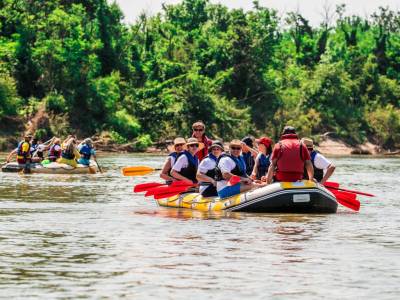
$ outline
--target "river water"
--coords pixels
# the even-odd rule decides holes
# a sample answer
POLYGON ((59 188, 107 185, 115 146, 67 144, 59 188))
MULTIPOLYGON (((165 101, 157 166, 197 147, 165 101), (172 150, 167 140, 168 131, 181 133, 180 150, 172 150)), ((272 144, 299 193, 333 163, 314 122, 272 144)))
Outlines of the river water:
POLYGON ((122 177, 120 167, 131 165, 160 166, 164 158, 157 156, 133 155, 101 155, 99 161, 107 172, 96 175, 25 175, 0 173, 0 298, 26 298, 40 299, 49 298, 71 299, 84 298, 181 299, 400 299, 400 212, 399 195, 400 159, 355 157, 347 158, 332 158, 338 168, 333 179, 346 187, 376 194, 376 198, 360 197, 362 204, 359 214, 342 207, 333 215, 253 214, 238 213, 224 214, 210 214, 157 207, 153 201, 132 193, 132 187, 137 183, 157 180, 157 173, 143 177, 122 177))

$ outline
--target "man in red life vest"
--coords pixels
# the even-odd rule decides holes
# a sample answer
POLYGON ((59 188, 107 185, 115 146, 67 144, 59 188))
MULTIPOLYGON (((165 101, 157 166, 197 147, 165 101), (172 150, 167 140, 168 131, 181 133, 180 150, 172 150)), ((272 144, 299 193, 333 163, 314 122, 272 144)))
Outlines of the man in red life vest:
POLYGON ((202 161, 208 154, 208 148, 211 146, 212 142, 205 134, 205 124, 201 121, 196 121, 192 126, 193 132, 192 137, 196 138, 198 141, 200 146, 201 146, 199 150, 196 154, 197 158, 198 157, 199 161, 202 161))
POLYGON ((289 126, 285 126, 279 142, 275 144, 272 154, 271 160, 271 164, 268 170, 267 179, 267 183, 272 183, 273 177, 275 171, 275 181, 286 181, 291 182, 298 181, 303 179, 304 169, 305 167, 309 178, 313 179, 314 175, 313 167, 311 161, 310 155, 307 149, 300 141, 297 135, 294 127, 289 126))

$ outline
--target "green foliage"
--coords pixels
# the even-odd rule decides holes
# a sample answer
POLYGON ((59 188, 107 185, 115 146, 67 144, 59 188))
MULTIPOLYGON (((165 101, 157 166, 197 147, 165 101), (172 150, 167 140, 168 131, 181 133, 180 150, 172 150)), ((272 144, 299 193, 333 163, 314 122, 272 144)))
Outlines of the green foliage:
POLYGON ((19 104, 19 101, 16 90, 16 84, 13 78, 3 74, 0 74, 0 120, 5 116, 11 116, 16 114, 17 108, 19 104))
POLYGON ((396 126, 390 128, 389 120, 395 124, 400 103, 400 13, 382 7, 370 17, 347 16, 344 4, 337 7, 336 24, 330 24, 327 19, 319 27, 313 27, 305 17, 298 13, 289 13, 281 18, 276 11, 262 6, 255 0, 253 10, 230 9, 207 0, 184 0, 175 5, 164 5, 161 13, 151 17, 143 13, 133 25, 125 25, 118 5, 105 0, 77 1, 52 0, 46 1, 25 1, 3 0, 0 5, 0 102, 0 117, 19 114, 24 117, 31 117, 42 104, 50 116, 50 128, 53 134, 61 136, 73 131, 85 136, 108 131, 116 142, 121 143, 136 139, 138 145, 148 145, 151 140, 189 135, 192 122, 201 119, 206 123, 209 136, 227 139, 250 134, 269 134, 276 139, 285 124, 295 125, 302 135, 316 135, 325 131, 334 131, 340 136, 359 143, 367 137, 389 146, 397 143, 396 126))
POLYGON ((139 136, 136 141, 135 146, 135 150, 140 152, 145 151, 148 147, 152 145, 153 142, 152 141, 150 135, 146 134, 139 136))

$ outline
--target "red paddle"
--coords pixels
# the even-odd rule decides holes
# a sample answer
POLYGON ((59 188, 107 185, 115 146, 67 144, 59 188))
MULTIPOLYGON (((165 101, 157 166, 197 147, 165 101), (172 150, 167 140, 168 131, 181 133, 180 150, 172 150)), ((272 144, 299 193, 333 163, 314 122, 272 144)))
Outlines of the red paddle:
POLYGON ((148 183, 138 184, 135 186, 134 187, 133 192, 135 192, 137 193, 146 191, 152 188, 162 186, 166 184, 162 183, 154 182, 150 182, 148 183))
POLYGON ((183 181, 177 181, 171 182, 173 183, 169 186, 174 187, 190 186, 194 186, 197 185, 190 181, 185 181, 181 180, 183 181))
POLYGON ((359 211, 360 207, 360 202, 356 199, 356 195, 352 193, 345 192, 334 190, 329 189, 334 195, 339 203, 344 206, 349 208, 355 211, 359 211))
POLYGON ((192 187, 190 186, 185 186, 181 187, 172 187, 162 188, 162 187, 157 190, 157 193, 154 194, 154 199, 159 199, 166 198, 179 194, 188 190, 192 187))
POLYGON ((339 183, 333 182, 326 182, 324 185, 325 187, 338 190, 352 193, 356 194, 361 195, 372 197, 375 197, 375 195, 369 193, 361 192, 353 190, 343 189, 344 188, 339 188, 339 183))

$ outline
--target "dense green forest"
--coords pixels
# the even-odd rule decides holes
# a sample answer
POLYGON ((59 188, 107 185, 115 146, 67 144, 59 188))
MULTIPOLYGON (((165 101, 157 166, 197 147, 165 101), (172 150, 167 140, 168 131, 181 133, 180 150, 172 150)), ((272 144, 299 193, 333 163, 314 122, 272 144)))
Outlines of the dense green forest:
POLYGON ((1 0, 0 8, 0 130, 11 134, 8 125, 19 120, 26 122, 41 110, 49 118, 37 132, 43 136, 60 135, 76 132, 80 135, 106 134, 119 143, 136 140, 142 145, 178 135, 188 136, 192 122, 201 119, 207 124, 211 136, 227 139, 248 134, 268 134, 276 138, 285 124, 295 125, 303 135, 316 135, 326 132, 334 132, 340 137, 357 144, 368 139, 390 149, 400 145, 400 13, 382 7, 369 17, 348 16, 344 4, 327 13, 325 21, 315 28, 300 14, 295 12, 279 17, 276 11, 261 6, 255 0, 253 10, 246 12, 212 4, 207 0, 183 0, 179 5, 164 5, 162 13, 153 16, 141 15, 135 24, 128 25, 123 22, 123 15, 119 7, 104 0, 1 0))

